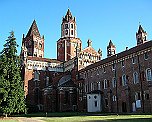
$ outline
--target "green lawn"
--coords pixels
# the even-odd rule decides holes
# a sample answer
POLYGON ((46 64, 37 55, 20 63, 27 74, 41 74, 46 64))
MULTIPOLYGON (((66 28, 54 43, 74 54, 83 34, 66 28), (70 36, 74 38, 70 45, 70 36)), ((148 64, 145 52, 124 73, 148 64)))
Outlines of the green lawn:
POLYGON ((110 115, 106 116, 81 116, 65 117, 52 117, 42 118, 42 120, 44 120, 46 122, 123 122, 121 121, 126 122, 152 122, 152 115, 118 115, 120 116, 114 115, 110 115))
POLYGON ((20 120, 20 117, 24 118, 25 121, 27 119, 29 122, 34 119, 35 120, 43 120, 45 122, 152 122, 152 114, 142 115, 132 114, 134 115, 128 114, 130 115, 113 115, 109 113, 110 114, 88 113, 84 113, 68 112, 62 112, 60 113, 48 113, 47 116, 49 117, 45 117, 45 113, 39 113, 29 114, 22 116, 24 115, 15 116, 15 118, 13 117, 6 119, 0 119, 0 122, 18 122, 17 119, 20 120))

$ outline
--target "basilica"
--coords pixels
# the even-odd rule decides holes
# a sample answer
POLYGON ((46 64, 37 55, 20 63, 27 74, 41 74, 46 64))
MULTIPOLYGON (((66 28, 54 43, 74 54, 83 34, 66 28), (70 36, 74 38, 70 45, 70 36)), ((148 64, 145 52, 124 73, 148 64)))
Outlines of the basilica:
POLYGON ((61 36, 57 42, 57 59, 50 59, 44 57, 44 36, 39 33, 38 27, 35 20, 33 22, 29 30, 26 35, 23 34, 21 51, 20 55, 21 59, 22 70, 21 72, 24 83, 24 88, 27 105, 31 111, 58 112, 70 111, 89 112, 113 112, 118 113, 129 112, 152 112, 152 45, 152 41, 147 39, 147 33, 140 24, 136 35, 137 45, 131 48, 126 48, 126 50, 116 54, 116 47, 111 40, 107 46, 107 58, 102 59, 102 52, 100 48, 97 52, 92 46, 92 42, 89 38, 87 41, 88 46, 82 50, 82 43, 81 39, 77 37, 77 28, 76 19, 68 8, 66 15, 62 18, 61 29, 61 36))

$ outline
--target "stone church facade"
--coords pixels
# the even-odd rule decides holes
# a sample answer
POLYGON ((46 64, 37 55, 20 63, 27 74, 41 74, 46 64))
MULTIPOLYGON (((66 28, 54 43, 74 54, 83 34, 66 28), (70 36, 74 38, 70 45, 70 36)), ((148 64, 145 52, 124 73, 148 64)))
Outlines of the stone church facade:
POLYGON ((52 59, 44 58, 44 36, 40 35, 36 21, 34 20, 26 36, 23 33, 21 53, 22 71, 22 78, 24 81, 24 87, 25 95, 28 106, 33 106, 37 107, 38 111, 48 111, 52 112, 61 111, 77 111, 100 112, 152 112, 152 58, 152 41, 147 41, 147 34, 144 30, 140 25, 137 33, 136 34, 137 46, 130 49, 126 48, 126 50, 117 54, 116 53, 116 46, 110 41, 107 47, 107 58, 102 59, 102 52, 100 48, 97 52, 92 46, 92 41, 88 39, 88 44, 86 48, 82 49, 82 43, 81 39, 77 37, 77 30, 76 19, 68 9, 66 15, 62 18, 61 29, 61 36, 57 43, 57 59, 52 59))

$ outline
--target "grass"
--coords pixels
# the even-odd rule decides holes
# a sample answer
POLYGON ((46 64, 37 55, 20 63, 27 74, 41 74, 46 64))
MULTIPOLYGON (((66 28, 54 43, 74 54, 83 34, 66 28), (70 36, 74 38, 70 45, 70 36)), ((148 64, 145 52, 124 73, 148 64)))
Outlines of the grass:
MULTIPOLYGON (((56 112, 52 113, 47 113, 47 117, 45 117, 46 115, 46 113, 36 113, 24 115, 13 116, 18 118, 22 117, 30 119, 43 120, 45 122, 152 122, 152 114, 134 114, 118 115, 111 113, 86 113, 70 112, 56 112)), ((10 117, 10 119, 5 119, 7 120, 0 119, 0 122, 19 122, 14 118, 13 120, 13 117, 10 117)))
POLYGON ((126 122, 152 122, 152 115, 118 115, 120 116, 114 115, 110 115, 106 116, 79 116, 63 117, 52 117, 42 118, 42 120, 44 120, 46 122, 123 122, 121 121, 126 122))

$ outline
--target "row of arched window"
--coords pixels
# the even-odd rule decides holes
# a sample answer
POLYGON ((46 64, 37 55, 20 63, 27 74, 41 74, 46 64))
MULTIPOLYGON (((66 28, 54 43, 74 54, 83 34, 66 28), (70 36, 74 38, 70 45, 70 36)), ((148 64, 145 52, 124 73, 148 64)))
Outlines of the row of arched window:
MULTIPOLYGON (((91 82, 90 84, 86 84, 86 89, 85 87, 86 92, 89 91, 87 92, 91 91, 96 90, 101 90, 101 82, 91 82)), ((119 85, 122 86, 126 86, 128 82, 129 78, 130 77, 125 74, 123 74, 121 78, 120 76, 120 79, 117 79, 119 81, 119 85)), ((147 68, 145 73, 146 79, 146 81, 152 81, 152 72, 150 68, 147 68)), ((135 71, 133 74, 133 83, 135 84, 139 83, 139 76, 138 72, 135 71)), ((106 79, 104 79, 104 81, 102 83, 102 88, 104 89, 108 89, 106 88, 110 87, 110 81, 106 79)), ((116 78, 114 77, 113 76, 112 83, 112 87, 115 88, 116 86, 116 78)), ((143 80, 145 79, 140 79, 143 80)))

